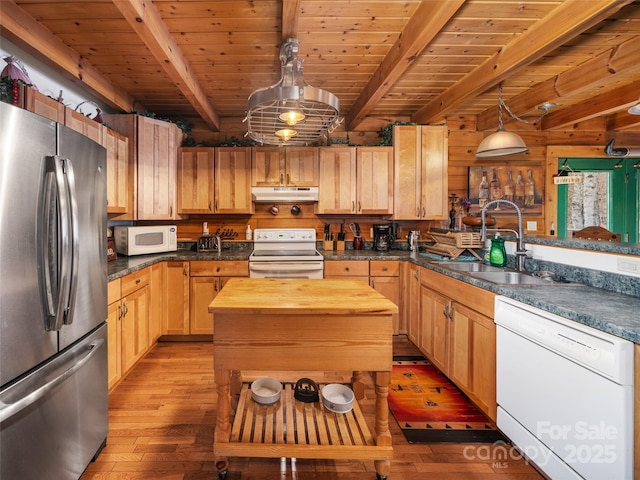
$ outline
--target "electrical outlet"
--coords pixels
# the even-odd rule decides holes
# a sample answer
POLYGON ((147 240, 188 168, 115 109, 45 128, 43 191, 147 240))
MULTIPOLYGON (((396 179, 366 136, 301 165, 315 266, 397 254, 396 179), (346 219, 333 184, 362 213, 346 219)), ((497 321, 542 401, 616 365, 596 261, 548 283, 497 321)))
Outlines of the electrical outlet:
POLYGON ((537 221, 527 221, 526 224, 526 230, 529 231, 537 231, 537 221))
POLYGON ((617 260, 617 270, 622 272, 626 272, 640 274, 640 259, 630 258, 623 258, 619 257, 617 260))

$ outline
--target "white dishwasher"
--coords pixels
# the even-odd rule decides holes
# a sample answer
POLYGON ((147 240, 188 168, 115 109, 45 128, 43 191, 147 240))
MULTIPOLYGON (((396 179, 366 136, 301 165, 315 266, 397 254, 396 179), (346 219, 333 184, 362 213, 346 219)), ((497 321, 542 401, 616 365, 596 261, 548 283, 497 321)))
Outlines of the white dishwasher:
POLYGON ((576 479, 600 480, 619 479, 633 479, 633 344, 628 341, 503 296, 497 296, 495 303, 495 321, 497 325, 497 426, 524 455, 553 480, 576 479))

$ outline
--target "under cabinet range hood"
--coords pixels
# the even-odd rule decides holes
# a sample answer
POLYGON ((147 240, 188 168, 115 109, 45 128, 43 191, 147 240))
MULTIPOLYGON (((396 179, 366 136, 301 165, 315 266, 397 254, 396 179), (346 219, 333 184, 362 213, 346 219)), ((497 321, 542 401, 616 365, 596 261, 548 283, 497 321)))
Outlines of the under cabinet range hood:
POLYGON ((318 202, 318 187, 299 187, 277 186, 266 186, 264 187, 252 187, 252 200, 257 203, 264 202, 318 202))

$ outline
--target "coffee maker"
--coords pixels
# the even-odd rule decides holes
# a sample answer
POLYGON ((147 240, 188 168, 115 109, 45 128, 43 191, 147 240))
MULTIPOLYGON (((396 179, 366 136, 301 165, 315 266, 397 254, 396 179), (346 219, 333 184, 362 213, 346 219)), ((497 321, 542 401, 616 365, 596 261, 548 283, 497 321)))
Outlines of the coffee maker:
POLYGON ((394 240, 391 229, 391 225, 373 225, 373 231, 374 235, 373 240, 373 250, 386 252, 391 250, 394 240))

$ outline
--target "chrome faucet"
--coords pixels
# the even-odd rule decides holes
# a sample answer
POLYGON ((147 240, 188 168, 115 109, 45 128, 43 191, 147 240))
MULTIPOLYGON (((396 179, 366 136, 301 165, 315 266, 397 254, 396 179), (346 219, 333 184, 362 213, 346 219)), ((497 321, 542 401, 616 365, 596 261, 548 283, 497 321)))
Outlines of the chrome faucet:
POLYGON ((527 253, 524 247, 522 219, 522 213, 518 205, 511 201, 503 199, 491 200, 483 206, 481 210, 481 240, 484 244, 487 238, 487 232, 492 231, 492 232, 505 231, 511 232, 515 234, 517 239, 517 245, 515 253, 517 264, 517 270, 521 272, 525 270, 525 258, 527 253), (505 203, 514 207, 517 212, 518 224, 518 230, 517 232, 511 229, 486 229, 485 212, 488 207, 495 204, 505 203))

